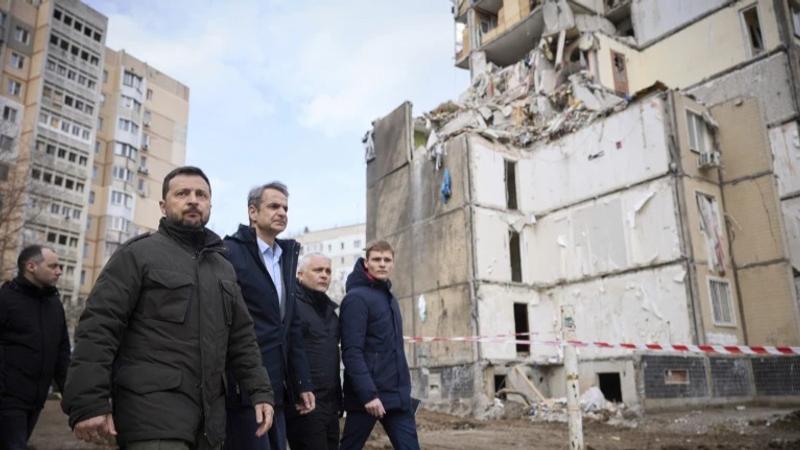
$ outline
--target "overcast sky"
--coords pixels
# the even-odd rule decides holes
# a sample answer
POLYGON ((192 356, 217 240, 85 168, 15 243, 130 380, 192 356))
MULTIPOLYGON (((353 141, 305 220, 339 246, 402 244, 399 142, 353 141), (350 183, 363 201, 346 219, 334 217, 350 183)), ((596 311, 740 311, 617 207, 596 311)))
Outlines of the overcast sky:
POLYGON ((306 226, 314 230, 365 221, 365 170, 361 138, 373 119, 385 115, 406 99, 413 102, 415 116, 462 92, 468 84, 468 72, 453 67, 454 31, 450 0, 84 0, 109 18, 107 45, 116 50, 122 49, 191 87, 187 163, 200 166, 210 175, 213 191, 211 228, 223 235, 233 232, 238 223, 246 220, 246 194, 251 186, 273 180, 285 181, 290 191, 289 232, 298 232, 306 226))

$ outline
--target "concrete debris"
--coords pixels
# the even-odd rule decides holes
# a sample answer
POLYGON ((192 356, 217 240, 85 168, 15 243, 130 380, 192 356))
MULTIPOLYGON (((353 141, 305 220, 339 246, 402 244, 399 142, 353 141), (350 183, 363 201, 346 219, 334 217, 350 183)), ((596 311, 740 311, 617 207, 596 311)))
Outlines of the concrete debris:
POLYGON ((365 160, 367 163, 375 159, 375 154, 374 133, 373 128, 367 131, 362 139, 362 144, 364 145, 365 153, 365 160))
POLYGON ((607 402, 601 390, 597 386, 592 386, 581 395, 580 400, 581 407, 584 412, 593 412, 605 409, 607 402))

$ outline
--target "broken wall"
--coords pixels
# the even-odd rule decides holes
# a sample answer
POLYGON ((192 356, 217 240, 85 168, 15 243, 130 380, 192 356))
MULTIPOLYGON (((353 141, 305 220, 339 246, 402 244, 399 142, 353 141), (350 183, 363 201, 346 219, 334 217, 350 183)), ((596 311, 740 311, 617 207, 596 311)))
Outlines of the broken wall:
POLYGON ((522 268, 531 283, 550 285, 559 282, 571 282, 584 278, 670 262, 680 259, 682 255, 674 181, 670 176, 560 211, 546 216, 524 230, 525 253, 528 266, 522 268))
POLYGON ((674 30, 691 22, 728 2, 728 0, 672 0, 668 3, 658 0, 633 0, 631 4, 631 19, 636 37, 640 46, 645 46, 652 41, 658 39, 674 30))
MULTIPOLYGON (((514 333, 513 303, 525 303, 530 306, 529 317, 530 331, 537 341, 552 341, 560 336, 560 306, 575 305, 577 340, 616 342, 673 342, 678 343, 692 342, 685 264, 674 264, 550 288, 540 294, 525 288, 486 283, 481 283, 478 289, 479 332, 481 336, 514 333)), ((513 343, 487 343, 480 343, 482 356, 489 359, 508 360, 518 357, 513 343)), ((543 363, 560 361, 558 347, 535 343, 531 348, 531 360, 543 363)), ((625 355, 626 350, 583 348, 581 358, 603 358, 625 355)))
MULTIPOLYGON (((610 89, 614 88, 611 50, 626 54, 629 92, 634 93, 651 85, 659 80, 671 88, 684 89, 691 88, 701 81, 724 72, 751 59, 749 40, 741 23, 740 10, 756 1, 741 2, 720 10, 682 29, 677 33, 640 49, 634 48, 613 37, 598 35, 599 82, 610 89)), ((758 1, 758 10, 764 45, 764 54, 776 49, 781 45, 773 3, 769 1, 758 1)), ((741 80, 761 91, 770 91, 769 98, 776 95, 768 81, 751 78, 741 80)), ((661 3, 660 11, 673 10, 672 2, 661 3)), ((714 91, 708 90, 709 95, 727 95, 724 89, 718 88, 714 91)), ((787 80, 777 78, 778 85, 785 85, 787 80)), ((787 93, 788 97, 782 101, 791 101, 791 96, 787 93)), ((697 94, 704 101, 704 95, 697 94)), ((717 102, 706 102, 711 105, 717 102)), ((650 3, 660 3, 654 0, 650 3)))
MULTIPOLYGON (((538 214, 592 198, 666 174, 669 170, 669 154, 664 126, 665 120, 664 100, 660 97, 653 96, 565 137, 557 141, 533 146, 530 155, 518 162, 519 205, 522 212, 538 214)), ((473 163, 476 178, 495 176, 473 163)))
POLYGON ((800 342, 800 317, 792 280, 786 233, 778 190, 778 181, 772 171, 772 154, 757 99, 745 98, 727 102, 711 109, 720 124, 719 141, 724 163, 722 172, 726 214, 729 218, 732 240, 731 248, 739 284, 745 330, 750 343, 759 345, 768 344, 793 345, 800 342), (778 330, 786 334, 778 335, 778 330))

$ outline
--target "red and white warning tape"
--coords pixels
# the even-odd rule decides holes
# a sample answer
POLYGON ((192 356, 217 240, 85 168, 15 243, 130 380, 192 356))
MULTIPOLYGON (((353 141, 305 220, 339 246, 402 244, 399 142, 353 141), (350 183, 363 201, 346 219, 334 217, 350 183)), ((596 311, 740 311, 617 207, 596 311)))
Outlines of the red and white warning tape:
POLYGON ((404 340, 411 343, 450 342, 514 343, 516 344, 561 346, 566 345, 572 345, 576 347, 588 347, 609 349, 613 348, 629 350, 662 351, 670 351, 692 353, 747 354, 752 355, 800 355, 800 347, 790 346, 757 346, 735 345, 697 345, 675 344, 660 344, 656 343, 646 344, 595 342, 589 342, 573 340, 567 341, 555 341, 528 339, 517 339, 522 336, 529 336, 536 333, 519 333, 515 334, 504 334, 492 336, 429 337, 417 336, 404 336, 404 340))

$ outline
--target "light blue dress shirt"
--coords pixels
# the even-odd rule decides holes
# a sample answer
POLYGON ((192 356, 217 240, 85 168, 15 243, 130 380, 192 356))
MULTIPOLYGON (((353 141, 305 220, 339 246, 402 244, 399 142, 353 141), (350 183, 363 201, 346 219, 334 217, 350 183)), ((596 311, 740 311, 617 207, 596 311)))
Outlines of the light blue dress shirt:
POLYGON ((267 270, 274 284, 279 296, 279 308, 281 312, 281 318, 284 314, 285 292, 283 289, 282 270, 281 272, 280 260, 282 255, 282 249, 276 241, 273 247, 271 247, 265 242, 261 238, 257 238, 258 247, 262 256, 267 270))

